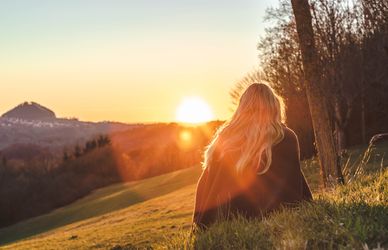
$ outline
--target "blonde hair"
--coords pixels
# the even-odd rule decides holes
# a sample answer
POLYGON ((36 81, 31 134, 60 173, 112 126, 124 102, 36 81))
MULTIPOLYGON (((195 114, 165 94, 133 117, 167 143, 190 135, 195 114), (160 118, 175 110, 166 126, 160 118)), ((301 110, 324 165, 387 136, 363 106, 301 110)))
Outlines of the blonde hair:
POLYGON ((282 126, 284 119, 284 105, 282 100, 269 85, 261 83, 252 83, 241 96, 238 106, 230 120, 226 121, 222 127, 217 131, 214 138, 205 151, 203 169, 211 167, 214 158, 215 152, 219 153, 219 157, 221 158, 232 151, 241 150, 239 154, 239 158, 235 164, 235 170, 240 173, 250 166, 256 166, 257 174, 263 174, 268 171, 272 161, 272 146, 280 142, 284 136, 284 132, 282 126))

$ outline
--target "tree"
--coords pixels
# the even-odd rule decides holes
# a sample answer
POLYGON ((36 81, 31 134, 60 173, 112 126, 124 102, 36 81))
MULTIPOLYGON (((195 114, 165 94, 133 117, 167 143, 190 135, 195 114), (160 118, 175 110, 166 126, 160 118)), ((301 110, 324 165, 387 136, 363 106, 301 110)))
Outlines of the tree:
POLYGON ((85 154, 89 152, 94 150, 97 146, 97 143, 95 139, 93 139, 91 140, 86 142, 84 147, 83 152, 85 154))
POLYGON ((294 15, 302 58, 305 80, 306 93, 309 105, 314 131, 315 139, 320 165, 322 180, 325 187, 331 182, 331 178, 335 177, 339 183, 344 183, 341 170, 339 167, 337 154, 333 136, 328 106, 324 97, 324 92, 320 86, 321 82, 320 72, 318 66, 318 59, 315 46, 314 34, 312 24, 312 18, 309 5, 308 0, 291 0, 292 7, 294 15))
POLYGON ((232 98, 232 103, 234 107, 232 107, 233 110, 237 107, 239 103, 238 103, 243 92, 250 85, 254 83, 258 83, 262 82, 263 79, 259 70, 260 69, 257 69, 252 71, 247 74, 240 80, 236 82, 235 86, 231 90, 229 93, 231 98, 232 98))
POLYGON ((301 56, 296 29, 295 22, 293 17, 291 5, 288 0, 281 0, 278 8, 269 8, 266 12, 265 20, 271 21, 272 25, 266 29, 265 36, 261 38, 257 46, 262 73, 262 78, 269 83, 283 98, 286 108, 286 124, 298 134, 299 138, 301 156, 303 159, 312 157, 316 152, 314 145, 314 136, 309 108, 304 85, 304 79, 301 56))
MULTIPOLYGON (((332 128, 337 153, 339 158, 343 156, 342 152, 346 147, 366 142, 373 134, 388 131, 388 99, 385 95, 388 91, 388 72, 385 67, 388 63, 388 47, 386 43, 388 36, 388 1, 372 0, 309 0, 312 14, 312 24, 319 75, 319 83, 323 96, 328 96, 326 103, 332 128)), ((295 19, 290 0, 279 0, 279 7, 267 9, 265 19, 272 22, 258 44, 258 48, 262 79, 270 83, 283 98, 286 105, 287 124, 299 135, 302 153, 309 157, 314 153, 313 149, 314 135, 306 92, 303 65, 295 19)), ((337 164, 338 171, 340 162, 338 159, 337 164)))
POLYGON ((74 153, 74 158, 78 158, 83 155, 82 154, 81 148, 78 144, 74 147, 74 151, 73 155, 74 153))
POLYGON ((67 151, 65 150, 63 153, 62 160, 63 158, 63 162, 68 162, 66 161, 70 160, 70 157, 67 151))
POLYGON ((111 142, 110 138, 108 137, 110 136, 104 135, 100 135, 97 140, 97 143, 98 147, 103 147, 110 144, 111 142))

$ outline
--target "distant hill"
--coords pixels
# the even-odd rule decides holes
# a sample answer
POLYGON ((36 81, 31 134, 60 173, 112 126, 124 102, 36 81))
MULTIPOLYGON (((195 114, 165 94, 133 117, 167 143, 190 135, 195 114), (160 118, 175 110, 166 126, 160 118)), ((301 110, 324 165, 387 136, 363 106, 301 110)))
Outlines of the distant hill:
POLYGON ((40 120, 55 119, 56 117, 55 113, 51 110, 37 103, 33 102, 25 102, 21 104, 10 110, 2 115, 2 117, 11 118, 16 118, 28 120, 40 120))
POLYGON ((101 122, 94 122, 80 121, 75 118, 68 119, 66 118, 58 118, 54 112, 48 108, 41 105, 35 102, 25 102, 3 114, 0 118, 0 150, 15 144, 33 144, 52 149, 62 151, 64 146, 83 142, 88 139, 99 134, 109 134, 117 131, 121 131, 133 128, 139 126, 138 124, 127 124, 107 121, 101 122))

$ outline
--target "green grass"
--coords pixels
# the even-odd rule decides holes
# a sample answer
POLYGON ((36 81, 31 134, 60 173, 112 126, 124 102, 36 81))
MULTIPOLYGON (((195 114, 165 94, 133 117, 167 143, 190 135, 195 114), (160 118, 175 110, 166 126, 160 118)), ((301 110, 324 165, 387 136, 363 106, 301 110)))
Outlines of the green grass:
POLYGON ((48 214, 30 219, 6 228, 0 230, 0 244, 7 243, 52 230, 69 224, 78 222, 90 218, 94 217, 94 221, 104 218, 104 216, 96 217, 95 216, 103 215, 114 211, 118 211, 157 197, 170 193, 179 189, 196 183, 201 171, 200 167, 195 167, 178 171, 168 174, 134 182, 117 184, 97 190, 90 195, 68 206, 56 210, 48 214))
POLYGON ((350 173, 362 163, 364 171, 345 186, 338 186, 332 189, 323 191, 319 189, 319 179, 316 159, 304 161, 302 167, 314 194, 315 202, 303 204, 297 208, 281 210, 261 221, 248 221, 242 218, 218 223, 205 232, 201 232, 192 237, 188 237, 190 230, 196 183, 201 171, 199 166, 140 181, 114 185, 97 190, 90 195, 74 203, 45 215, 30 219, 0 230, 1 249, 127 249, 144 248, 165 249, 271 249, 275 248, 286 249, 343 249, 363 249, 366 245, 371 249, 376 248, 378 243, 387 244, 388 226, 388 171, 381 159, 377 160, 375 154, 363 163, 360 148, 350 150, 348 158, 350 173))
POLYGON ((293 209, 287 208, 277 212, 262 220, 248 221, 242 217, 238 217, 231 220, 219 222, 205 231, 199 232, 190 238, 187 231, 172 239, 162 243, 160 246, 165 245, 172 249, 297 249, 362 249, 368 246, 371 250, 379 245, 388 247, 388 169, 361 178, 346 186, 338 187, 330 191, 315 193, 315 201, 311 203, 305 203, 293 209))

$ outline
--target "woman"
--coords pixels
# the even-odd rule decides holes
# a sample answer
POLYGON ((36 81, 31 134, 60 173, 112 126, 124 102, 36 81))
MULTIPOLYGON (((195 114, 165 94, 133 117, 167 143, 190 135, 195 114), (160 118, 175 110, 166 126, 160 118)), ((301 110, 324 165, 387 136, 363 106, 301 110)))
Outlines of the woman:
POLYGON ((193 223, 200 228, 205 228, 217 220, 227 218, 231 215, 238 213, 250 218, 260 217, 285 205, 291 205, 303 200, 312 200, 312 196, 300 167, 299 156, 299 146, 297 137, 294 132, 283 124, 284 116, 284 106, 281 98, 266 84, 256 83, 249 86, 241 97, 238 107, 231 119, 224 124, 217 132, 212 142, 208 145, 205 155, 203 172, 199 180, 197 188, 193 223))

